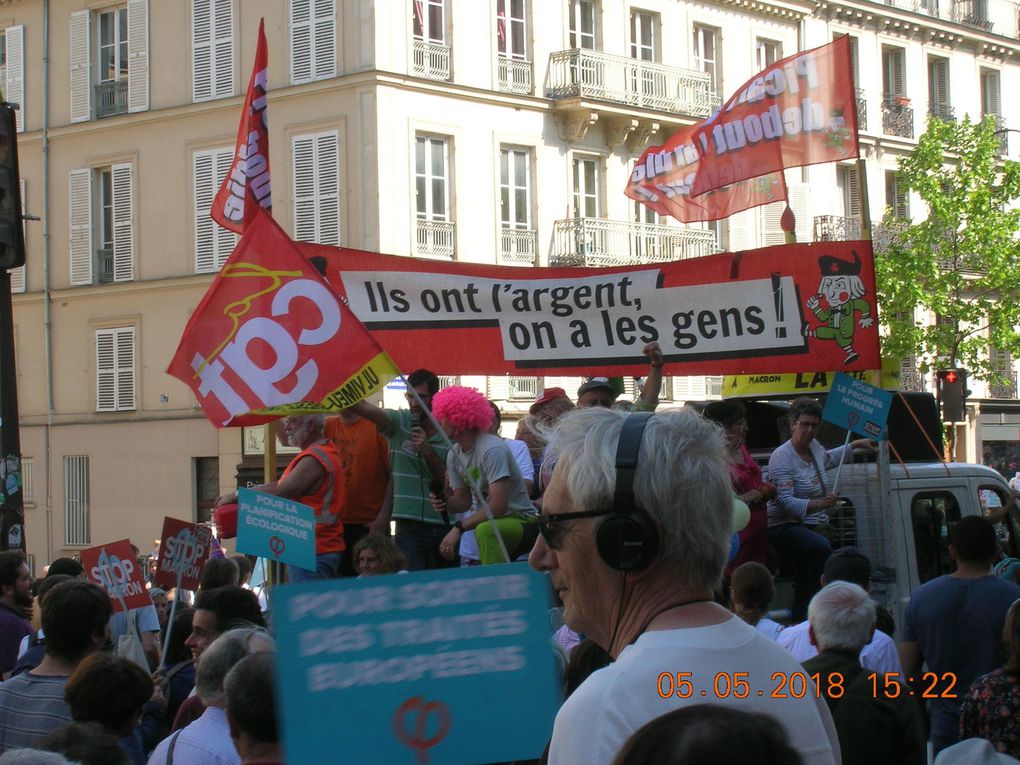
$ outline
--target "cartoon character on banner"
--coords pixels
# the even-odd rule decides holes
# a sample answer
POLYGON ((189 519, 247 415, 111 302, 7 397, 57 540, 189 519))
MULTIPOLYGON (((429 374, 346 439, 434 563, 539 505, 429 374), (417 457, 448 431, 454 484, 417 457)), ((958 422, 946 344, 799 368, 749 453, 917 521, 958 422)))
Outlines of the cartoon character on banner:
POLYGON ((821 276, 816 294, 807 298, 806 305, 823 325, 812 328, 809 322, 804 322, 803 332, 806 337, 816 337, 820 339, 834 340, 845 353, 844 364, 850 364, 860 357, 853 347, 853 340, 855 332, 855 314, 861 314, 858 323, 861 328, 870 328, 874 323, 869 302, 860 298, 868 293, 859 275, 862 265, 859 256, 852 249, 853 263, 828 255, 821 256, 818 260, 821 276))

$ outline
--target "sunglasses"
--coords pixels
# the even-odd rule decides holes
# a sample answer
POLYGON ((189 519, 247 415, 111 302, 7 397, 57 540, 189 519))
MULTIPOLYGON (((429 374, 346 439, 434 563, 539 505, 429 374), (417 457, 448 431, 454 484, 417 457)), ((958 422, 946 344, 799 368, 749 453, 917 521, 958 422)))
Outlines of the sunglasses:
POLYGON ((553 550, 560 550, 568 528, 563 523, 579 519, 599 517, 610 514, 613 510, 590 510, 569 513, 551 514, 538 513, 536 521, 539 533, 546 545, 553 550))

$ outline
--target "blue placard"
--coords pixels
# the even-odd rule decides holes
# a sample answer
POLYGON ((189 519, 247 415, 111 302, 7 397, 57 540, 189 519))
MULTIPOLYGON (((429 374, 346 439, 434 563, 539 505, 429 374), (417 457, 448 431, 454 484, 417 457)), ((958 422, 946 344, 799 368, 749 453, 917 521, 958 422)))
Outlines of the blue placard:
POLYGON ((274 614, 279 640, 278 661, 286 761, 306 765, 333 765, 337 762, 397 765, 486 763, 538 758, 548 740, 560 699, 561 676, 554 659, 549 616, 548 579, 522 563, 497 565, 288 585, 274 589, 274 614))
POLYGON ((879 388, 840 372, 835 375, 823 412, 823 419, 851 431, 879 441, 885 437, 885 428, 894 393, 879 388))
POLYGON ((238 551, 297 566, 310 571, 315 571, 315 529, 314 510, 310 506, 250 489, 239 489, 238 494, 238 526, 236 547, 238 551))

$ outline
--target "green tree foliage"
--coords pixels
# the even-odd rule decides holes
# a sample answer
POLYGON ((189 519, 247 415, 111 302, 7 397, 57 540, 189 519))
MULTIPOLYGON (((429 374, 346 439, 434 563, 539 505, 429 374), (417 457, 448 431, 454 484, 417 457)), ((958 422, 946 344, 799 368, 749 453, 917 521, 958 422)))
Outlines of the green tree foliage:
POLYGON ((970 370, 971 376, 994 383, 998 380, 989 349, 1008 351, 1014 359, 1020 355, 1020 212, 1020 163, 1002 160, 1001 147, 1006 133, 995 134, 996 126, 990 117, 980 123, 947 121, 932 117, 916 149, 899 163, 900 181, 919 195, 929 209, 926 220, 912 224, 887 220, 893 232, 888 248, 875 256, 881 319, 887 331, 883 338, 883 355, 901 359, 915 354, 923 374, 936 367, 961 366, 970 370), (941 319, 935 324, 914 321, 915 306, 935 313, 941 319))

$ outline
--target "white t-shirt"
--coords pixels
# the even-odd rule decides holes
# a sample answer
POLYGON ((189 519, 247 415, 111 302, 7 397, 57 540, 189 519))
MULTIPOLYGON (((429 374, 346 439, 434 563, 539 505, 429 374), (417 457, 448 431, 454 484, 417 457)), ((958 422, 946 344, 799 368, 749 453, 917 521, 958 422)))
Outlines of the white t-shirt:
MULTIPOLYGON (((862 667, 880 674, 885 673, 896 673, 902 676, 902 667, 894 640, 883 632, 876 629, 871 641, 863 648, 859 657, 862 667)), ((790 626, 782 630, 776 640, 778 644, 787 650, 799 663, 818 655, 817 648, 811 644, 808 631, 809 623, 805 621, 798 624, 790 626)))
POLYGON ((805 671, 790 655, 735 616, 720 624, 705 627, 647 632, 623 650, 615 663, 592 674, 565 702, 556 717, 548 762, 552 765, 610 765, 629 737, 648 722, 674 710, 695 704, 710 703, 769 715, 783 725, 792 746, 802 755, 804 765, 830 765, 840 762, 838 739, 826 703, 810 692, 798 699, 791 695, 789 682, 780 690, 780 681, 772 679, 776 672, 786 678, 805 671), (659 676, 670 672, 675 682, 677 672, 691 673, 681 678, 690 682, 690 699, 677 696, 678 683, 672 683, 674 692, 664 699, 659 692, 671 693, 670 684, 659 676), (724 691, 738 679, 749 683, 749 696, 742 700, 724 691), (735 672, 747 673, 736 678, 735 672))

